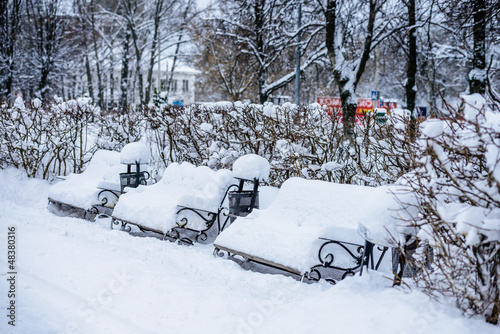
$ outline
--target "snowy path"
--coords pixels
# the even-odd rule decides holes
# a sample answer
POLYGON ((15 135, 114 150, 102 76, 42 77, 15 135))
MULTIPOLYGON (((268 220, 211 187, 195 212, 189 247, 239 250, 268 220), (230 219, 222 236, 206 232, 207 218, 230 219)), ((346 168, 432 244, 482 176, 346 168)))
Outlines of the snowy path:
POLYGON ((231 261, 213 258, 211 246, 182 246, 152 238, 138 238, 118 230, 111 230, 103 223, 92 223, 79 219, 56 217, 46 210, 47 185, 44 181, 16 179, 14 171, 0 171, 0 223, 0 304, 4 314, 9 301, 7 297, 7 226, 17 226, 18 267, 16 328, 9 326, 5 315, 0 318, 0 333, 307 333, 498 333, 498 327, 488 325, 479 319, 466 319, 451 305, 441 305, 430 301, 423 294, 390 288, 390 281, 374 273, 345 280, 336 286, 323 283, 308 285, 280 275, 266 275, 245 271, 231 261))

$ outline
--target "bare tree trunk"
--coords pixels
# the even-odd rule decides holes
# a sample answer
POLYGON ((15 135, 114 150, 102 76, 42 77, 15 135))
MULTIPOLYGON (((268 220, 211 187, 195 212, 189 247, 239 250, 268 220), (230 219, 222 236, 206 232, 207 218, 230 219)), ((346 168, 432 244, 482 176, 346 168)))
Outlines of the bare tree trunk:
POLYGON ((337 0, 327 0, 327 4, 325 9, 326 31, 326 40, 325 42, 329 59, 333 69, 333 75, 338 86, 341 100, 342 101, 343 125, 344 136, 348 139, 353 139, 354 133, 356 102, 353 100, 356 87, 364 72, 371 51, 373 38, 373 33, 376 14, 378 10, 378 0, 370 0, 369 11, 369 16, 362 55, 355 69, 348 69, 347 62, 343 57, 342 52, 342 45, 339 44, 341 39, 337 38, 340 33, 337 29, 336 25, 337 21, 337 0))
POLYGON ((101 71, 100 66, 99 51, 97 45, 97 34, 95 24, 95 17, 94 13, 95 7, 95 2, 96 1, 92 0, 90 5, 91 13, 90 18, 91 22, 92 34, 96 64, 96 71, 97 77, 98 91, 97 95, 98 99, 97 103, 102 109, 104 100, 103 92, 104 94, 104 87, 103 87, 101 71))
POLYGON ((125 38, 123 43, 122 66, 121 77, 120 90, 121 88, 120 106, 123 110, 128 104, 128 95, 129 73, 129 67, 128 69, 129 61, 129 52, 130 36, 131 36, 129 23, 127 25, 125 34, 125 38))
POLYGON ((409 35, 409 52, 407 70, 406 94, 407 108, 411 113, 411 120, 409 128, 409 135, 412 141, 414 140, 416 135, 416 119, 414 113, 415 108, 416 90, 417 55, 416 28, 416 11, 415 0, 410 0, 407 2, 408 12, 408 21, 409 27, 408 31, 409 35))
POLYGON ((114 71, 114 44, 112 39, 111 43, 109 59, 110 63, 110 77, 109 81, 110 89, 110 95, 109 100, 112 107, 114 104, 114 88, 115 84, 114 71))
POLYGON ((145 103, 149 102, 151 95, 152 77, 154 65, 154 61, 156 57, 156 54, 159 35, 159 28, 162 10, 163 8, 163 0, 157 0, 156 2, 154 18, 154 34, 152 43, 150 51, 150 59, 148 71, 147 76, 147 83, 145 95, 145 103))
POLYGON ((143 51, 139 43, 138 27, 136 25, 135 19, 135 15, 138 5, 137 1, 130 0, 125 1, 125 8, 127 27, 130 33, 131 38, 135 53, 135 71, 133 95, 134 103, 136 103, 135 99, 136 85, 137 83, 137 88, 139 95, 139 104, 144 104, 144 93, 143 86, 144 84, 143 79, 142 68, 141 64, 143 51))
POLYGON ((89 96, 93 101, 94 99, 93 84, 93 80, 91 70, 88 54, 87 53, 85 57, 85 61, 87 80, 87 86, 89 94, 89 96))
POLYGON ((486 90, 486 47, 485 43, 486 37, 486 0, 475 0, 473 3, 473 37, 474 41, 473 60, 473 67, 469 75, 469 85, 470 93, 479 93, 484 94, 486 90))
POLYGON ((6 61, 8 63, 0 68, 0 78, 5 78, 4 81, 0 80, 0 98, 10 96, 12 93, 14 79, 15 63, 15 46, 19 29, 21 0, 16 0, 12 1, 0 1, 0 39, 2 42, 0 48, 0 57, 3 57, 6 61))
MULTIPOLYGON (((131 31, 132 38, 134 46, 136 59, 135 62, 136 78, 138 82, 137 89, 139 93, 139 104, 144 104, 144 87, 143 76, 141 64, 142 56, 142 51, 139 46, 138 36, 134 26, 131 31)), ((135 88, 134 91, 135 93, 135 88)))
MULTIPOLYGON (((171 68, 170 70, 170 74, 168 77, 166 90, 168 95, 170 92, 170 88, 172 83, 174 71, 180 50, 180 48, 183 36, 183 33, 186 27, 187 19, 188 14, 191 6, 193 3, 193 1, 189 1, 184 12, 183 17, 183 23, 179 31, 179 35, 175 50, 171 68)), ((168 68, 168 62, 167 64, 167 70, 168 68)))
MULTIPOLYGON (((266 54, 263 31, 264 25, 264 20, 265 0, 258 0, 254 2, 255 24, 255 40, 257 51, 259 57, 266 54)), ((268 94, 265 89, 267 70, 266 68, 262 66, 262 62, 260 62, 259 69, 258 78, 259 96, 259 100, 262 105, 268 98, 268 94)))

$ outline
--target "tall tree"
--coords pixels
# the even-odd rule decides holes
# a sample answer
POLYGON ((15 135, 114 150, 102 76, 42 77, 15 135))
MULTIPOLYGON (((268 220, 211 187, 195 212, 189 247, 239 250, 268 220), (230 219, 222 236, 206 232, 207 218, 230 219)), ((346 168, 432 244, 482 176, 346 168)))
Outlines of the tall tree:
POLYGON ((186 30, 191 20, 195 18, 198 14, 197 10, 190 16, 192 10, 195 3, 196 2, 192 0, 188 0, 185 5, 184 10, 182 16, 181 15, 182 20, 179 27, 177 31, 172 31, 173 44, 167 45, 167 49, 171 46, 175 45, 175 49, 172 56, 172 62, 169 70, 167 64, 167 76, 166 94, 167 101, 171 90, 173 78, 176 66, 179 59, 181 55, 181 47, 187 42, 186 35, 186 30))
POLYGON ((122 42, 123 44, 122 58, 121 71, 120 88, 121 92, 120 101, 120 107, 123 109, 129 105, 129 98, 128 94, 129 88, 129 69, 130 51, 130 47, 131 29, 129 24, 127 22, 125 30, 125 37, 122 42))
POLYGON ((473 11, 473 52, 472 69, 469 75, 469 87, 471 93, 479 93, 484 94, 486 90, 486 80, 487 82, 486 73, 486 26, 487 12, 486 0, 474 0, 472 5, 473 11))
MULTIPOLYGON (((295 79, 295 70, 292 64, 286 61, 289 54, 296 55, 296 37, 300 32, 309 36, 300 46, 304 48, 310 47, 311 35, 317 35, 321 29, 315 29, 320 24, 316 22, 302 25, 299 31, 296 27, 296 20, 294 8, 298 2, 289 2, 281 0, 239 0, 221 2, 221 11, 211 19, 214 30, 213 35, 207 37, 207 48, 208 54, 205 58, 214 61, 217 74, 226 91, 235 98, 239 98, 245 91, 255 88, 260 103, 266 102, 272 93, 286 86, 295 79)), ((312 52, 307 54, 300 71, 303 71, 324 55, 324 52, 312 52)))
POLYGON ((406 4, 408 11, 408 49, 407 78, 405 90, 406 90, 406 96, 407 108, 411 113, 411 123, 409 127, 409 136, 412 140, 416 138, 416 118, 414 112, 416 105, 416 95, 417 91, 416 86, 417 62, 417 38, 416 34, 417 30, 416 23, 416 0, 408 0, 406 4))
POLYGON ((98 46, 98 36, 96 20, 96 14, 97 8, 95 0, 90 0, 90 13, 89 17, 91 26, 92 39, 94 51, 97 80, 98 85, 97 86, 98 90, 97 97, 97 104, 102 108, 104 105, 104 88, 102 74, 101 58, 100 49, 98 46))
POLYGON ((495 0, 451 0, 447 1, 441 0, 440 5, 441 9, 448 19, 446 23, 455 33, 469 52, 467 56, 469 61, 468 66, 470 70, 467 77, 469 85, 469 91, 472 93, 485 93, 488 80, 487 77, 487 59, 488 49, 495 50, 494 45, 498 45, 499 24, 500 8, 500 2, 495 0))
POLYGON ((20 21, 22 0, 14 0, 12 1, 1 1, 0 4, 0 98, 9 97, 12 92, 15 73, 16 55, 16 47, 18 35, 20 28, 20 21))
POLYGON ((159 33, 161 16, 165 13, 163 11, 164 1, 162 0, 157 0, 154 2, 153 23, 153 36, 150 49, 150 57, 148 70, 147 75, 146 87, 145 96, 145 101, 149 101, 151 96, 152 77, 153 71, 153 67, 155 63, 155 59, 158 54, 159 33))
POLYGON ((364 2, 340 2, 336 0, 326 0, 326 4, 322 4, 322 10, 325 16, 325 34, 328 57, 333 69, 333 73, 339 92, 342 103, 344 130, 344 135, 348 138, 352 138, 354 134, 355 111, 357 103, 355 94, 356 88, 365 70, 372 49, 385 38, 390 27, 390 22, 380 22, 376 31, 375 28, 376 17, 386 0, 368 0, 368 13, 364 15, 356 15, 367 10, 363 7, 364 2), (364 30, 351 39, 356 31, 356 26, 363 22, 355 22, 356 17, 361 17, 364 22, 364 30), (352 39, 357 39, 352 45, 347 45, 352 39), (349 49, 351 54, 345 54, 349 49))
POLYGON ((69 60, 64 58, 70 55, 72 50, 71 45, 71 38, 67 35, 68 29, 67 25, 70 19, 61 12, 61 0, 26 0, 27 8, 27 14, 32 32, 30 36, 33 47, 34 45, 35 56, 31 59, 34 67, 37 72, 35 80, 37 82, 35 95, 42 97, 46 97, 55 92, 60 82, 57 82, 60 78, 64 63, 69 60))

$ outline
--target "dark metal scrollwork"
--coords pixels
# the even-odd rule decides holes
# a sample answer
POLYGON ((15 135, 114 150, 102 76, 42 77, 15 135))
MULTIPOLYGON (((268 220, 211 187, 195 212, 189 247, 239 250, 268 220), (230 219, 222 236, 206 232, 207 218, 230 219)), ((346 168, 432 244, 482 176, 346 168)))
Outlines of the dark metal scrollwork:
POLYGON ((182 207, 176 212, 179 214, 184 211, 193 212, 200 218, 204 221, 206 228, 202 230, 195 230, 187 227, 189 223, 188 219, 184 217, 178 222, 176 227, 174 227, 170 230, 164 235, 164 239, 168 239, 172 241, 176 241, 182 244, 192 245, 196 242, 204 242, 208 240, 210 232, 213 226, 216 226, 215 222, 219 215, 213 212, 205 212, 191 208, 187 207, 182 207))
POLYGON ((115 219, 113 219, 112 218, 110 226, 112 230, 113 229, 113 225, 121 225, 120 228, 122 230, 126 232, 131 232, 131 226, 129 226, 126 222, 115 219))
POLYGON ((106 206, 109 202, 108 195, 112 195, 112 196, 116 197, 115 202, 119 199, 120 194, 115 191, 107 189, 103 189, 98 193, 97 197, 101 202, 101 204, 99 205, 106 206))
POLYGON ((228 213, 229 213, 229 209, 225 208, 221 208, 219 211, 218 218, 217 216, 218 228, 218 233, 221 233, 229 224, 227 223, 230 223, 230 218, 231 218, 228 213))
POLYGON ((196 236, 196 242, 203 242, 208 240, 208 236, 206 232, 202 231, 197 235, 196 236))
POLYGON ((213 256, 215 257, 219 257, 222 258, 226 257, 226 252, 228 257, 230 256, 229 252, 224 251, 216 247, 217 248, 214 248, 213 256))
POLYGON ((312 269, 304 275, 304 279, 305 278, 312 281, 318 282, 321 278, 321 274, 318 270, 313 268, 314 269, 312 269))
POLYGON ((360 269, 362 262, 364 246, 351 243, 328 239, 320 238, 325 241, 318 250, 318 259, 320 264, 313 266, 308 273, 305 274, 305 278, 314 281, 318 281, 323 278, 330 283, 335 284, 338 280, 342 280, 348 276, 352 276, 360 269), (352 260, 352 265, 342 266, 334 263, 337 256, 341 255, 337 252, 342 252, 342 255, 346 256, 352 260), (333 245, 335 246, 336 254, 332 253, 332 251, 327 252, 327 247, 333 245))
POLYGON ((86 219, 87 219, 87 214, 96 215, 100 214, 99 213, 99 209, 95 206, 94 206, 89 209, 85 210, 83 218, 86 219))

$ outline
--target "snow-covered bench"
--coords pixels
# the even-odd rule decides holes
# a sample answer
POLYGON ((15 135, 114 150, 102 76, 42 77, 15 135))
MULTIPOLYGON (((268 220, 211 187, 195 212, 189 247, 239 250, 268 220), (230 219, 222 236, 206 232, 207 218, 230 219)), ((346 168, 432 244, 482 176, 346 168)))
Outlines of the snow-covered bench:
POLYGON ((62 181, 52 186, 49 191, 49 209, 56 214, 63 213, 67 215, 92 219, 98 214, 110 216, 121 194, 129 188, 141 184, 146 185, 149 178, 149 172, 141 171, 139 167, 149 164, 149 151, 145 144, 138 142, 126 144, 120 153, 106 150, 100 150, 95 153, 84 172, 80 174, 71 174, 65 177, 59 177, 62 181))
POLYGON ((80 174, 70 174, 61 181, 53 185, 49 190, 48 198, 49 202, 49 210, 57 214, 62 212, 66 215, 89 218, 101 212, 110 212, 117 200, 117 196, 107 196, 110 194, 99 187, 104 184, 109 186, 114 185, 119 185, 119 175, 123 168, 120 162, 120 153, 106 150, 97 150, 85 170, 80 174))
POLYGON ((234 182, 231 171, 227 170, 214 171, 205 166, 197 167, 187 162, 170 164, 164 172, 161 180, 155 184, 147 187, 141 186, 135 189, 130 189, 127 193, 122 195, 113 212, 113 222, 116 226, 121 223, 122 227, 129 225, 137 226, 141 231, 151 231, 162 235, 166 238, 178 240, 190 244, 196 241, 203 241, 210 237, 212 227, 223 228, 224 223, 221 219, 222 204, 225 198, 228 189, 234 182))
MULTIPOLYGON (((365 254, 365 240, 358 232, 358 223, 371 222, 371 226, 390 226, 398 224, 396 208, 398 204, 394 199, 389 187, 376 188, 352 185, 347 185, 296 178, 292 178, 284 182, 275 201, 266 210, 255 210, 246 218, 238 218, 214 240, 215 256, 227 256, 247 268, 261 270, 271 268, 278 269, 299 277, 315 281, 321 278, 334 282, 360 270, 365 254)), ((388 249, 375 247, 373 255, 376 259, 374 267, 390 272, 391 268, 390 260, 383 256, 388 249)))
POLYGON ((260 181, 266 180, 269 174, 269 163, 263 158, 252 154, 238 158, 233 166, 233 172, 226 170, 214 171, 204 166, 196 167, 189 163, 173 163, 167 167, 161 180, 156 184, 146 188, 140 186, 122 196, 113 213, 113 224, 117 225, 121 224, 123 229, 134 225, 144 232, 149 231, 162 235, 165 239, 174 240, 187 244, 192 244, 196 242, 212 242, 219 233, 230 223, 229 219, 235 215, 246 215, 259 205, 259 192, 264 206, 269 202, 273 200, 276 194, 276 189, 271 187, 261 187, 262 192, 258 190, 260 181), (232 212, 227 203, 232 201, 237 206, 232 212), (253 183, 249 188, 248 183, 253 183))

